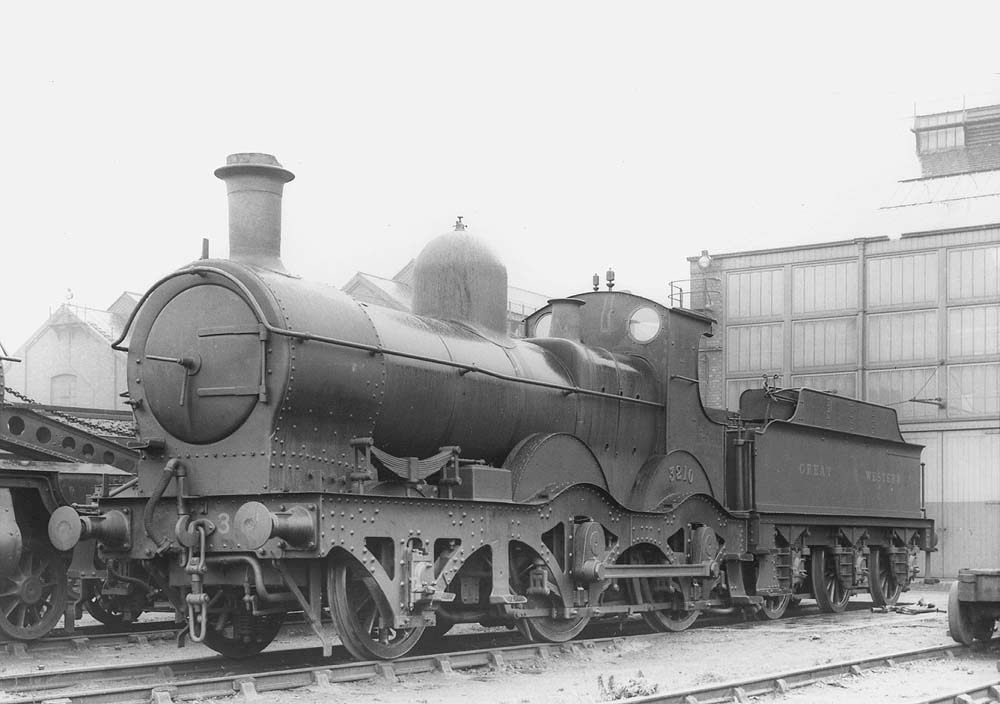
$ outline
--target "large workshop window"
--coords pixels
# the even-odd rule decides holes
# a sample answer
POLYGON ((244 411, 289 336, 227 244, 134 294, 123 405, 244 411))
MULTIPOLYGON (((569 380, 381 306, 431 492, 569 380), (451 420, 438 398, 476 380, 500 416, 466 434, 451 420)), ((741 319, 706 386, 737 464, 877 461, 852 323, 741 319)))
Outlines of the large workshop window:
POLYGON ((51 377, 51 392, 50 394, 51 404, 63 406, 72 406, 77 405, 77 379, 75 375, 71 374, 64 374, 51 377))
POLYGON ((920 153, 924 153, 928 152, 965 146, 965 131, 963 126, 957 126, 940 129, 918 132, 919 148, 920 153))

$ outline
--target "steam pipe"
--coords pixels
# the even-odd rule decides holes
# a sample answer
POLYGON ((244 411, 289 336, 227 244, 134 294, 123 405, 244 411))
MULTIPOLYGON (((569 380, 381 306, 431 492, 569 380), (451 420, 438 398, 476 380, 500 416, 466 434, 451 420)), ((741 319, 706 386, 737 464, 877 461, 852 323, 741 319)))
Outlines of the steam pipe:
POLYGON ((168 461, 164 467, 159 480, 144 508, 143 515, 143 525, 145 533, 155 544, 160 553, 168 547, 170 543, 169 538, 153 535, 153 519, 156 507, 173 478, 180 473, 184 473, 183 464, 175 458, 168 461))
POLYGON ((253 573, 255 589, 260 597, 266 601, 271 602, 296 601, 295 595, 288 593, 272 593, 268 591, 264 582, 261 565, 257 559, 246 555, 224 555, 222 556, 209 556, 205 558, 207 564, 233 564, 242 563, 248 565, 253 573))

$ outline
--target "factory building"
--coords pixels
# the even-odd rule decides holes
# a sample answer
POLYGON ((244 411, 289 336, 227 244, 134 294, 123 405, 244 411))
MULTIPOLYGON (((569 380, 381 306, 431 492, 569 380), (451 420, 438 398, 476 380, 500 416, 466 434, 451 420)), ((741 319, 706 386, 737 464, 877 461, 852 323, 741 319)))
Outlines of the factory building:
POLYGON ((740 393, 768 381, 787 386, 809 386, 894 407, 908 441, 924 445, 926 506, 940 536, 939 551, 929 560, 929 576, 952 578, 960 567, 993 566, 1000 551, 1000 106, 915 116, 913 131, 923 176, 900 182, 893 198, 880 210, 881 230, 891 236, 861 237, 820 244, 720 254, 706 252, 689 258, 692 279, 689 294, 692 307, 704 309, 717 320, 715 337, 704 340, 701 359, 703 401, 709 406, 737 409, 740 393))
MULTIPOLYGON (((9 389, 43 405, 95 409, 126 410, 120 395, 126 389, 125 354, 111 349, 111 343, 120 335, 129 316, 139 301, 139 294, 124 291, 107 309, 95 309, 68 301, 58 306, 28 340, 10 355, 21 361, 5 363, 4 382, 9 389)), ((18 396, 8 393, 7 402, 19 402, 18 396)))

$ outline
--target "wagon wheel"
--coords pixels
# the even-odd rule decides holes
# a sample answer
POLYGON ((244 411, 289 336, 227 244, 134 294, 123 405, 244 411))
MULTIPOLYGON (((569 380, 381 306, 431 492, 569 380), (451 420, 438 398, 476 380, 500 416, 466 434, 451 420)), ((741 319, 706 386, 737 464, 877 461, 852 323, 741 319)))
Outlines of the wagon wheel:
POLYGON ((850 591, 843 583, 837 575, 836 562, 836 556, 826 548, 817 547, 812 549, 811 568, 812 587, 813 595, 821 611, 828 613, 841 613, 845 610, 850 597, 850 591))
POLYGON ((217 591, 210 599, 209 622, 204 644, 227 658, 240 659, 251 657, 259 653, 271 643, 279 632, 285 617, 284 613, 256 615, 247 610, 242 598, 242 590, 224 589, 220 598, 217 591))
MULTIPOLYGON (((535 555, 525 550, 519 550, 512 555, 511 573, 511 587, 515 593, 526 595, 527 600, 525 607, 529 609, 547 608, 554 611, 566 609, 566 603, 550 570, 546 569, 546 583, 549 593, 545 595, 529 594, 530 572, 536 568, 535 555)), ((564 618, 553 616, 533 616, 517 620, 517 629, 529 640, 556 643, 566 642, 577 636, 586 626, 591 616, 587 615, 564 618)))
POLYGON ((387 660, 402 657, 415 647, 425 631, 425 627, 397 628, 391 625, 393 621, 391 610, 385 603, 377 584, 355 564, 336 563, 328 569, 328 596, 331 615, 342 644, 356 658, 364 660, 378 659, 387 660))
POLYGON ((952 586, 949 593, 948 610, 948 617, 949 631, 954 641, 970 646, 974 640, 989 641, 992 637, 995 624, 995 617, 980 615, 975 605, 959 601, 957 580, 952 586))
MULTIPOLYGON (((626 589, 633 603, 640 604, 667 602, 676 602, 676 608, 654 611, 646 611, 641 614, 643 619, 650 628, 658 632, 677 632, 685 630, 693 624, 701 612, 697 610, 683 611, 684 592, 681 580, 670 578, 636 578, 627 580, 626 589)), ((653 555, 637 551, 630 554, 630 564, 656 564, 662 562, 653 555)))
POLYGON ((50 548, 34 544, 24 546, 16 571, 0 577, 0 632, 13 639, 32 640, 44 636, 54 627, 64 613, 67 596, 67 563, 57 552, 50 548))
POLYGON ((869 591, 874 605, 880 607, 895 605, 902 591, 902 587, 898 582, 894 573, 890 553, 883 548, 872 548, 869 557, 869 591))

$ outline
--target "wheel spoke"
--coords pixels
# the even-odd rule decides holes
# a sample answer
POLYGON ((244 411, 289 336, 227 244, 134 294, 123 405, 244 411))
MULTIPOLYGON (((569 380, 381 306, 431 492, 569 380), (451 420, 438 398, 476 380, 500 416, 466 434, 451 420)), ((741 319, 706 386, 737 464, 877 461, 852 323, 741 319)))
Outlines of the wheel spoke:
POLYGON ((328 579, 330 612, 342 643, 352 655, 360 659, 393 659, 403 656, 415 646, 425 631, 423 626, 403 629, 383 628, 381 624, 392 624, 391 613, 383 612, 383 604, 379 597, 379 588, 375 582, 362 576, 359 570, 353 570, 346 565, 335 565, 330 566, 328 579))
POLYGON ((373 608, 366 612, 362 621, 361 624, 360 632, 369 634, 370 637, 374 634, 376 618, 377 618, 377 611, 373 608))
POLYGON ((20 599, 11 599, 8 603, 10 605, 6 605, 0 608, 5 619, 11 620, 11 616, 16 608, 20 605, 20 599))

